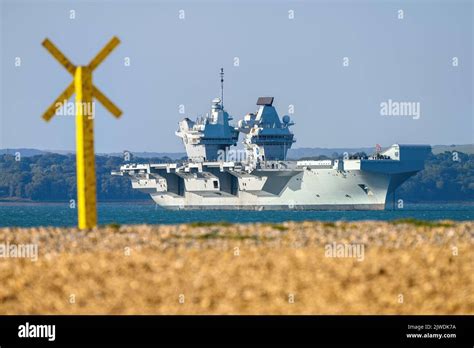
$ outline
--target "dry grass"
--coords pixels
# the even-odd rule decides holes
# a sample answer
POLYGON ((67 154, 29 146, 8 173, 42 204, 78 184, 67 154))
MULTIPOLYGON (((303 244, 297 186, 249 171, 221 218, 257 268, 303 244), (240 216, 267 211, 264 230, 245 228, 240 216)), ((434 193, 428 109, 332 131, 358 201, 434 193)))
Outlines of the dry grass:
POLYGON ((93 314, 311 314, 367 313, 374 314, 414 313, 433 314, 474 314, 473 257, 474 222, 454 223, 450 222, 427 224, 410 221, 400 221, 396 223, 375 222, 337 223, 306 222, 300 223, 237 225, 204 224, 168 226, 109 226, 86 232, 74 229, 46 228, 31 229, 13 228, 0 229, 0 244, 8 242, 14 244, 39 243, 39 257, 37 263, 27 259, 0 258, 0 314, 7 314, 93 314), (364 243, 365 255, 363 262, 352 258, 331 258, 325 256, 325 244, 334 243, 364 243), (457 247, 458 255, 453 255, 453 247, 457 247), (180 294, 184 295, 184 303, 180 303, 180 294), (75 297, 75 303, 70 303, 71 295, 75 297), (289 301, 291 293, 295 302, 289 301))

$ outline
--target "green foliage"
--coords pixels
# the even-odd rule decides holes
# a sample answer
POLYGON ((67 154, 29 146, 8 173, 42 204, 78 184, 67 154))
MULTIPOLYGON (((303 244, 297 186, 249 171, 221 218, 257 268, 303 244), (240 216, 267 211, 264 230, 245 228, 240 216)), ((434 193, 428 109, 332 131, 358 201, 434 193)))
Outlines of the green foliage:
POLYGON ((110 228, 114 231, 119 231, 121 226, 120 224, 114 222, 109 224, 106 226, 110 228))
POLYGON ((288 230, 288 227, 280 224, 269 224, 269 226, 273 229, 280 231, 284 231, 288 230))
MULTIPOLYGON (((20 161, 15 161, 15 157, 11 155, 0 155, 0 199, 28 199, 36 201, 67 201, 71 199, 76 199, 76 161, 74 155, 45 154, 28 157, 22 157, 20 161)), ((132 189, 129 177, 111 176, 111 170, 116 170, 124 163, 120 157, 96 156, 96 168, 97 194, 98 200, 123 200, 148 199, 148 195, 132 189)))
POLYGON ((224 221, 212 222, 200 221, 196 221, 198 222, 193 222, 189 224, 189 226, 194 227, 203 227, 220 226, 225 227, 233 225, 231 223, 224 221))
POLYGON ((470 155, 458 152, 459 160, 455 162, 452 152, 445 152, 437 155, 430 154, 425 164, 425 169, 415 175, 402 185, 396 192, 396 197, 409 201, 474 201, 474 155, 470 155))
POLYGON ((400 219, 394 220, 390 223, 395 224, 408 224, 413 225, 419 227, 452 227, 455 225, 451 222, 447 221, 448 222, 436 221, 430 221, 420 220, 412 218, 403 218, 405 219, 400 219))

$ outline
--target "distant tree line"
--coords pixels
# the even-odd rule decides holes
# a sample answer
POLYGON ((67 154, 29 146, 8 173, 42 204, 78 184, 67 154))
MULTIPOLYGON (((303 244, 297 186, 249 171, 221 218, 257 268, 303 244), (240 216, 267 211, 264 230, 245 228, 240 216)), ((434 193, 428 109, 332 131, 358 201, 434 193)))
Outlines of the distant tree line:
POLYGON ((474 154, 469 155, 459 152, 455 153, 447 152, 435 155, 430 154, 425 163, 425 169, 415 175, 404 183, 401 187, 396 190, 396 196, 411 201, 469 201, 474 202, 474 154))
MULTIPOLYGON (((18 161, 13 155, 0 155, 0 199, 25 199, 37 201, 64 201, 76 198, 76 160, 74 155, 45 154, 28 157, 23 157, 18 161)), ((121 157, 96 156, 96 170, 97 196, 99 200, 128 200, 147 199, 148 195, 132 188, 129 177, 111 176, 111 170, 117 170, 124 163, 121 157)), ((159 158, 145 159, 136 158, 132 160, 144 163, 165 161, 166 159, 159 158)))
MULTIPOLYGON (((52 153, 27 157, 23 157, 19 160, 12 155, 0 155, 0 200, 23 199, 37 201, 65 201, 76 198, 76 163, 74 155, 61 155, 52 153)), ((474 156, 458 152, 458 160, 455 160, 451 151, 436 155, 429 155, 425 165, 425 169, 410 179, 397 189, 396 196, 405 200, 414 202, 427 201, 474 201, 474 156)), ((96 156, 97 190, 98 199, 102 201, 113 200, 137 200, 148 199, 148 195, 132 189, 129 177, 114 176, 110 174, 112 170, 116 170, 124 163, 123 158, 111 156, 96 156)), ((133 158, 134 163, 143 163, 172 162, 169 158, 133 158)), ((328 157, 321 156, 317 159, 324 159, 328 157)))

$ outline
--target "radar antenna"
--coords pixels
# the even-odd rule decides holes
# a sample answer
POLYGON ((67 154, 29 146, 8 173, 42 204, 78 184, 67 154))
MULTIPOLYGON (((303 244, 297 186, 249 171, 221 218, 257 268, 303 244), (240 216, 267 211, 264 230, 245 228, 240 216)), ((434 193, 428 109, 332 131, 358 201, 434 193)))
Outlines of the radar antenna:
POLYGON ((224 107, 224 102, 223 104, 224 96, 224 70, 225 69, 221 68, 220 73, 221 81, 220 79, 221 85, 221 102, 222 110, 224 107))

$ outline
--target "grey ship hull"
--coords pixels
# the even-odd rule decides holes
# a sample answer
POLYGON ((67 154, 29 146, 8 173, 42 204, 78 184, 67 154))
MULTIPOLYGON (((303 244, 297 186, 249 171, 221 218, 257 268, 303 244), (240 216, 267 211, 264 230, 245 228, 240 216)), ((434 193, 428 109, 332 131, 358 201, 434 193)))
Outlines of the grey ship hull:
POLYGON ((401 184, 424 167, 424 161, 430 150, 430 146, 412 145, 394 145, 381 154, 391 159, 355 159, 328 161, 273 161, 265 163, 257 168, 246 168, 241 163, 227 162, 206 162, 202 163, 126 165, 121 167, 120 175, 131 175, 133 187, 149 194, 158 205, 167 209, 272 210, 383 210, 386 205, 387 197, 401 184))
POLYGON ((319 204, 313 205, 301 205, 291 208, 287 205, 243 205, 239 206, 231 205, 186 205, 182 207, 178 207, 171 205, 163 205, 160 200, 154 200, 158 205, 168 210, 229 210, 260 211, 269 211, 267 210, 276 211, 302 210, 317 211, 353 211, 358 210, 362 211, 373 210, 384 210, 386 205, 384 204, 355 204, 349 205, 345 204, 329 205, 323 205, 319 204))

